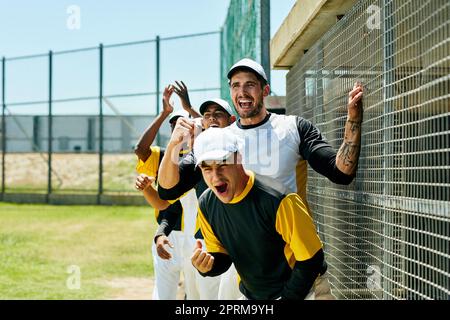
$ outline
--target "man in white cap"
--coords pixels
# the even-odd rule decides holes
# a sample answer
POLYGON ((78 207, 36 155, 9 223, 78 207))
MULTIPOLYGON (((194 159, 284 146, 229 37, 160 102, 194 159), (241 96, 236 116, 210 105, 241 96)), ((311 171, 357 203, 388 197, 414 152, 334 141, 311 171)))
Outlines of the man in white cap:
POLYGON ((314 299, 313 283, 327 271, 321 242, 316 232, 314 224, 302 199, 295 193, 285 195, 259 182, 253 172, 243 168, 239 151, 238 139, 229 129, 211 128, 198 136, 194 143, 194 152, 196 163, 201 169, 203 177, 209 188, 199 199, 199 210, 198 221, 206 243, 206 252, 200 240, 197 243, 191 261, 203 276, 215 276, 226 271, 230 264, 234 263, 240 278, 239 288, 247 299, 314 299))
MULTIPOLYGON (((163 199, 171 200, 176 199, 185 192, 195 187, 201 180, 201 175, 200 171, 195 171, 195 161, 192 153, 187 155, 181 162, 173 161, 182 147, 184 142, 194 137, 194 133, 196 126, 195 120, 182 118, 176 124, 167 147, 166 154, 162 160, 159 170, 160 177, 158 190, 163 199), (188 174, 183 179, 179 177, 184 173, 188 174), (185 168, 182 173, 179 171, 185 168)), ((223 128, 228 126, 235 122, 236 117, 227 101, 219 98, 215 98, 206 101, 202 103, 199 109, 202 119, 202 127, 206 130, 209 128, 218 127, 223 128)), ((198 191, 198 197, 207 188, 205 187, 198 191)))
POLYGON ((318 129, 310 122, 299 116, 288 116, 269 113, 264 104, 264 98, 269 95, 270 89, 266 75, 261 65, 250 59, 242 59, 230 68, 227 76, 229 80, 231 98, 240 119, 231 127, 236 134, 244 137, 247 145, 256 144, 254 148, 247 153, 243 161, 246 168, 253 170, 262 176, 272 178, 282 183, 286 188, 288 192, 297 192, 306 200, 306 160, 314 170, 328 177, 331 181, 341 184, 349 184, 355 177, 359 154, 361 137, 361 126, 363 111, 361 102, 363 91, 361 83, 355 83, 353 89, 349 94, 347 109, 348 113, 343 142, 337 153, 325 140, 318 129), (269 159, 262 153, 266 151, 271 155, 269 159), (269 160, 265 166, 261 164, 262 160, 269 160), (261 136, 269 136, 267 140, 261 140, 261 136))
MULTIPOLYGON (((135 152, 138 157, 138 162, 136 169, 139 175, 136 179, 136 188, 141 191, 149 204, 154 207, 158 228, 154 237, 152 247, 155 282, 153 293, 153 300, 172 300, 176 297, 181 271, 184 275, 184 289, 187 299, 191 300, 206 299, 217 299, 219 283, 211 279, 201 279, 190 262, 190 258, 196 219, 197 207, 195 191, 187 192, 178 200, 170 202, 161 199, 152 184, 158 180, 157 172, 165 151, 158 146, 151 146, 158 131, 164 120, 168 117, 173 132, 177 119, 182 118, 188 118, 190 114, 198 115, 190 105, 188 94, 175 86, 170 85, 165 88, 163 95, 163 110, 143 133, 135 147, 135 152), (174 91, 179 95, 184 109, 173 113, 174 109, 169 100, 174 91), (189 114, 186 109, 190 110, 189 114)), ((178 157, 183 156, 184 150, 180 150, 178 157)))
MULTIPOLYGON (((186 139, 193 137, 196 124, 194 120, 185 118, 181 118, 177 122, 167 146, 166 152, 161 162, 159 169, 159 181, 158 190, 162 199, 171 200, 176 199, 189 190, 196 187, 198 198, 207 187, 202 181, 200 171, 195 171, 195 161, 192 151, 188 154, 179 162, 172 159, 177 159, 177 155, 182 147, 186 139), (184 173, 188 174, 181 179, 179 174, 184 175, 184 173), (186 169, 180 173, 181 168, 186 169), (176 180, 176 186, 172 183, 176 180), (168 184, 169 188, 164 187, 168 184)), ((202 121, 202 125, 205 130, 216 127, 223 128, 228 126, 233 123, 236 119, 229 104, 224 99, 216 98, 203 102, 199 109, 201 115, 203 116, 202 121)))
MULTIPOLYGON (((164 158, 162 159, 159 171, 159 182, 158 189, 164 199, 171 200, 176 199, 190 189, 195 188, 198 198, 207 188, 206 183, 202 180, 200 172, 194 169, 195 164, 193 154, 189 153, 180 163, 171 159, 176 159, 176 155, 184 140, 194 132, 195 126, 194 120, 182 118, 177 123, 168 145, 164 158), (185 168, 188 174, 181 179, 177 178, 178 184, 174 187, 165 189, 164 186, 172 183, 174 176, 179 177, 179 172, 180 168, 185 168), (177 192, 182 189, 181 193, 177 192)), ((236 120, 231 107, 225 100, 218 98, 205 101, 200 105, 199 112, 203 117, 202 124, 206 131, 210 128, 223 128, 228 126, 236 120)), ((237 275, 233 265, 229 270, 221 276, 219 289, 218 298, 222 300, 235 300, 242 296, 237 286, 237 275)), ((203 239, 201 232, 196 232, 195 237, 198 239, 203 239)))

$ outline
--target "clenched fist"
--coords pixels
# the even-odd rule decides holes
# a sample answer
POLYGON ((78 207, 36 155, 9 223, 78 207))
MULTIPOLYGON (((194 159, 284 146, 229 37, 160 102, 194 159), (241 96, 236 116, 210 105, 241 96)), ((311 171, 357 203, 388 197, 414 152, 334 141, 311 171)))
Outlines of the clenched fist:
POLYGON ((213 266, 214 261, 214 257, 210 254, 202 249, 202 244, 200 240, 197 240, 193 255, 192 254, 191 261, 192 263, 195 268, 202 273, 205 273, 211 270, 213 266))
POLYGON ((138 190, 143 191, 153 184, 154 180, 155 182, 155 177, 152 177, 145 174, 141 174, 136 178, 135 183, 135 188, 138 190))

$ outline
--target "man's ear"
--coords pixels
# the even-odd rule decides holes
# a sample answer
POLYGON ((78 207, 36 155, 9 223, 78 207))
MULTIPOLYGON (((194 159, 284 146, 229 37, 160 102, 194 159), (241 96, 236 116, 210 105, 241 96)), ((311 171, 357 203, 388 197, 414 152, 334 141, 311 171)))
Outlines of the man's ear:
POLYGON ((236 116, 235 115, 231 115, 229 118, 229 124, 231 124, 235 122, 236 120, 236 116))
POLYGON ((270 93, 270 85, 268 84, 266 84, 263 89, 263 97, 265 97, 269 95, 270 93))

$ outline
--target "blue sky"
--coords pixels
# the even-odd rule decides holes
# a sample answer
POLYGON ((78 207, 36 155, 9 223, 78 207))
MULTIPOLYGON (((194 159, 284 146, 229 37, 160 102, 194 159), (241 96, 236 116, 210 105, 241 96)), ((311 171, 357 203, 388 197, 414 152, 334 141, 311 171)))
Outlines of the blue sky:
MULTIPOLYGON (((53 1, 49 0, 31 1, 20 0, 14 1, 0 0, 0 56, 11 57, 65 50, 96 46, 101 42, 105 45, 156 38, 156 35, 167 37, 213 31, 218 31, 225 21, 229 0, 174 0, 170 1, 142 0, 118 1, 95 0, 53 1), (71 15, 67 10, 72 4, 80 9, 80 29, 70 29, 66 24, 71 15)), ((161 42, 161 86, 179 79, 185 80, 189 88, 198 89, 219 86, 218 71, 219 35, 213 35, 193 39, 161 42)), ((153 91, 155 84, 154 76, 155 46, 151 44, 105 50, 105 94, 131 93, 153 91)), ((94 96, 98 94, 98 51, 92 51, 71 55, 54 56, 54 98, 59 99, 81 96, 94 96)), ((7 62, 7 102, 47 100, 47 57, 7 62)), ((282 0, 271 2, 271 34, 274 34, 296 0, 282 0)), ((130 99, 117 99, 113 102, 125 112, 147 105, 155 105, 154 98, 142 97, 130 99)), ((284 81, 285 71, 272 71, 272 90, 282 96, 285 92, 284 81)), ((57 114, 58 108, 71 111, 95 108, 95 102, 57 104, 54 107, 57 114)), ((32 113, 44 110, 45 105, 10 107, 13 113, 32 113)), ((191 98, 194 105, 199 104, 202 100, 219 94, 214 92, 192 93, 191 98)))

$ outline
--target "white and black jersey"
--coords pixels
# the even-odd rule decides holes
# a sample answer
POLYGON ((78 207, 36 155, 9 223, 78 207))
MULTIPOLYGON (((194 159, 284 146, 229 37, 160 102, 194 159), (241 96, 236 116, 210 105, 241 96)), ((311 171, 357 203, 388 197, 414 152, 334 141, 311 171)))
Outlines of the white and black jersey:
MULTIPOLYGON (((238 121, 226 128, 242 139, 240 151, 243 156, 244 168, 253 171, 261 182, 275 189, 284 194, 295 192, 306 200, 307 162, 317 172, 327 177, 333 182, 339 184, 349 184, 354 178, 343 173, 336 167, 336 152, 324 138, 317 127, 307 120, 301 117, 292 115, 288 116, 269 113, 260 124, 245 126, 238 121)), ((200 169, 195 167, 195 158, 191 153, 179 163, 180 182, 171 189, 165 189, 159 186, 158 191, 162 199, 171 200, 176 199, 185 192, 191 189, 202 179, 200 169)))

